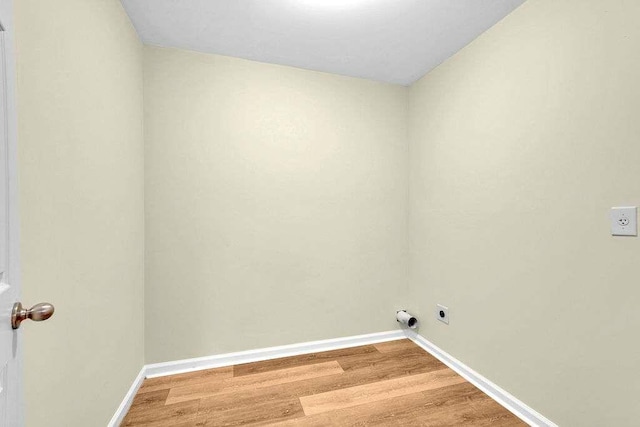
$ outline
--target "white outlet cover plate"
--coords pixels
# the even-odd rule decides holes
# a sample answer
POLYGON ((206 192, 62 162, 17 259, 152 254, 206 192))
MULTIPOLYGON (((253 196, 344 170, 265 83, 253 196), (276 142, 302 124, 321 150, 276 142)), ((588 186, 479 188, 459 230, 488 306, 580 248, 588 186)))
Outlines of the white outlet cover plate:
POLYGON ((611 234, 615 236, 637 236, 637 207, 615 207, 611 209, 611 234))
POLYGON ((440 304, 437 304, 435 313, 438 320, 448 325, 449 323, 449 308, 440 304), (440 314, 441 310, 445 315, 443 318, 440 314))

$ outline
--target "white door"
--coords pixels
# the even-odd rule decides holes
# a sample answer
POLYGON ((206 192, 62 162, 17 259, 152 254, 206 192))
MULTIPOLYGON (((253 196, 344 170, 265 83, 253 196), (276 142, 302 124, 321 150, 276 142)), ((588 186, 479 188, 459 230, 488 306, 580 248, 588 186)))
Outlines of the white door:
POLYGON ((17 191, 16 178, 16 124, 14 39, 13 26, 12 0, 0 0, 0 183, 0 427, 15 427, 24 425, 23 412, 21 361, 21 333, 13 328, 11 323, 13 307, 20 296, 18 250, 18 228, 16 195, 17 191))
POLYGON ((12 329, 11 320, 12 309, 20 294, 19 288, 15 242, 11 242, 10 231, 17 230, 17 224, 10 223, 15 219, 14 211, 16 207, 10 200, 11 192, 9 186, 14 184, 15 179, 10 179, 10 173, 15 173, 15 101, 14 93, 15 81, 13 53, 13 21, 11 3, 4 0, 0 1, 0 25, 2 26, 0 34, 0 427, 19 426, 23 425, 22 412, 20 349, 20 332, 12 329))

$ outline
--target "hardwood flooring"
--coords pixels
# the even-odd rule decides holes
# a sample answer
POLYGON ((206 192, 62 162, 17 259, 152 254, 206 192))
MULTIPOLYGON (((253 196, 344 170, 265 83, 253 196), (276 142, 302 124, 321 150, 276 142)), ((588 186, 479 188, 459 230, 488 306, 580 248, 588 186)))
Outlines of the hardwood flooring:
POLYGON ((156 378, 146 379, 136 395, 122 426, 169 427, 260 426, 525 426, 523 422, 408 339, 391 342, 298 356, 156 378))

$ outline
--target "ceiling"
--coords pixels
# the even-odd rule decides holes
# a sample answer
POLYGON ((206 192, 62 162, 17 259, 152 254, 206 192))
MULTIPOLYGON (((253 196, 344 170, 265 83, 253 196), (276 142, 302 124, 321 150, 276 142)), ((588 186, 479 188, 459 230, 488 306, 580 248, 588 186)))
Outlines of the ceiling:
POLYGON ((143 42, 154 45, 180 48, 229 56, 405 85, 411 84, 458 51, 525 1, 521 0, 121 0, 143 42))

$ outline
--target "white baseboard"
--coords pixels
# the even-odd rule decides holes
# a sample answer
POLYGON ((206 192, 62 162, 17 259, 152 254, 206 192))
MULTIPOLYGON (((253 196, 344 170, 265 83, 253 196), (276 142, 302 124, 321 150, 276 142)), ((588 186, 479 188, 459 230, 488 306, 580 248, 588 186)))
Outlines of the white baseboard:
POLYGON ((402 331, 390 331, 386 332, 317 341, 287 345, 211 356, 145 365, 145 373, 148 378, 234 365, 299 355, 378 343, 406 338, 402 331))
POLYGON ((108 424, 108 427, 119 427, 127 413, 138 390, 142 384, 145 378, 144 371, 144 366, 138 374, 129 390, 112 418, 108 424))
POLYGON ((529 425, 537 427, 558 427, 557 425, 509 393, 486 378, 450 355, 420 335, 410 330, 405 330, 406 336, 426 351, 438 359, 497 402, 529 425))
POLYGON ((214 368, 300 355, 346 348, 385 342, 406 338, 405 334, 400 330, 317 341, 259 349, 176 361, 144 365, 107 427, 118 427, 126 415, 140 386, 145 378, 150 378, 214 368))
POLYGON ((118 427, 123 420, 132 403, 134 397, 144 379, 214 368, 274 359, 359 346, 408 338, 456 372, 497 402, 529 425, 537 427, 558 427, 558 426, 501 388, 450 355, 423 337, 411 330, 407 329, 377 333, 274 347, 183 360, 145 365, 141 370, 121 404, 108 425, 110 427, 118 427))

